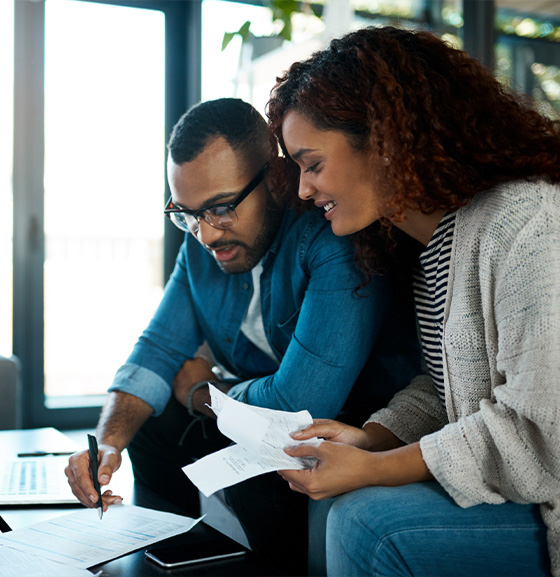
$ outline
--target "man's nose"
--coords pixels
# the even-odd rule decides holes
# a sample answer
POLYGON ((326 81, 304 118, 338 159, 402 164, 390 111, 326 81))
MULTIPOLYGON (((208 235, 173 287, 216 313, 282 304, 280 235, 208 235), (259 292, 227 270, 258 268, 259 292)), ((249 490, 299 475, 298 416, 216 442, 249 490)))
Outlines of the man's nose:
POLYGON ((308 200, 315 194, 316 190, 314 186, 313 187, 303 171, 300 174, 299 184, 298 195, 302 200, 308 200))
POLYGON ((198 241, 205 245, 210 245, 214 242, 222 237, 225 231, 222 229, 218 229, 208 224, 205 220, 201 218, 198 223, 198 229, 196 232, 196 236, 198 241))

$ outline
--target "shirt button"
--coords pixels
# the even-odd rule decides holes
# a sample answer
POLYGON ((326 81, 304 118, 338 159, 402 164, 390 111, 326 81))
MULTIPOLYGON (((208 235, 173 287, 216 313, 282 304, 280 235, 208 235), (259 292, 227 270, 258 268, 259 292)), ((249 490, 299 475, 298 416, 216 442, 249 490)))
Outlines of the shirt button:
POLYGON ((249 283, 245 282, 242 286, 243 290, 247 290, 249 287, 249 283))
POLYGON ((231 342, 231 338, 230 337, 226 337, 225 340, 228 344, 229 343, 231 342))

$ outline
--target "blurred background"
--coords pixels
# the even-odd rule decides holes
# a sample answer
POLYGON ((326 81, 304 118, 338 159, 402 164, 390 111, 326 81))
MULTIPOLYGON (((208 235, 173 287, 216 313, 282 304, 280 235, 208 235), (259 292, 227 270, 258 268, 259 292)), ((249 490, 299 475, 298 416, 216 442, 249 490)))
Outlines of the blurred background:
POLYGON ((346 31, 369 25, 391 24, 409 28, 425 27, 474 55, 495 71, 502 82, 535 97, 545 115, 560 115, 560 0, 329 0, 313 2, 289 0, 235 1, 209 0, 1 0, 0 15, 0 355, 19 357, 21 394, 12 411, 17 426, 93 427, 115 371, 125 360, 158 303, 182 238, 178 231, 164 221, 162 210, 169 192, 165 179, 165 144, 175 122, 190 105, 202 100, 234 95, 253 103, 263 114, 270 89, 282 70, 346 31))

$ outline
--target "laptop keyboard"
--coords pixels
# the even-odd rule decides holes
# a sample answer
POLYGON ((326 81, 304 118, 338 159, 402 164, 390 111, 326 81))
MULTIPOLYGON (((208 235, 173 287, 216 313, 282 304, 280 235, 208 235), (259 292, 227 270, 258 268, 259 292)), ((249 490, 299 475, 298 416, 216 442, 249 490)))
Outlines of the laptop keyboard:
POLYGON ((64 472, 65 467, 68 461, 68 457, 58 456, 46 456, 44 457, 21 458, 0 462, 0 505, 64 503, 78 503, 73 495, 64 472))
POLYGON ((48 457, 44 457, 43 461, 27 460, 13 461, 5 464, 0 491, 4 495, 44 495, 49 493, 48 472, 48 467, 54 465, 48 457))

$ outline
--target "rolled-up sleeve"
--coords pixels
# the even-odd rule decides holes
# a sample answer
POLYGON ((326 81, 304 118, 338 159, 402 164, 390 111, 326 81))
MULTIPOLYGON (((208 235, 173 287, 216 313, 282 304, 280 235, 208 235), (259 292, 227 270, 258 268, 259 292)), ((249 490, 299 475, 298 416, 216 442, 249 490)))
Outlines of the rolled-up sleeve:
POLYGON ((116 391, 123 392, 133 395, 141 399, 153 408, 154 412, 154 417, 160 415, 168 402, 171 395, 171 390, 167 382, 152 371, 134 364, 124 364, 117 372, 109 391, 110 392, 116 391))

